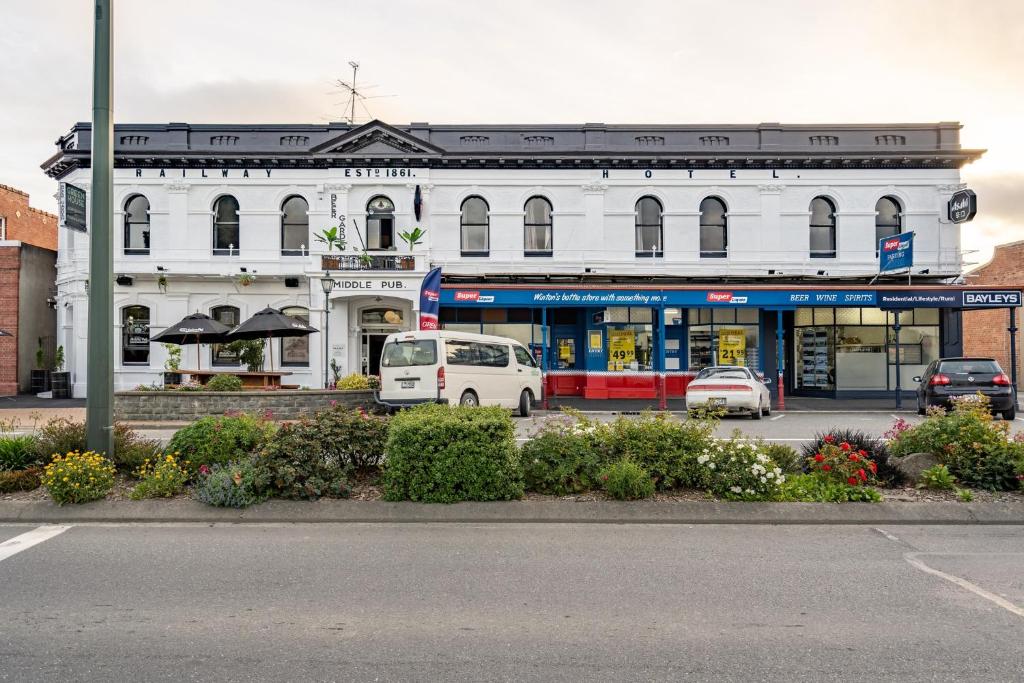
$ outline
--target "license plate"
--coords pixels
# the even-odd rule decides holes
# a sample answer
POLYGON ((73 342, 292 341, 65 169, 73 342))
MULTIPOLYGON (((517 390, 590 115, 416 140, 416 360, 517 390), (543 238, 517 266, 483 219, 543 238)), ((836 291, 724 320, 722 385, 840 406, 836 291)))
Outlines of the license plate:
POLYGON ((401 380, 401 389, 411 389, 415 387, 415 380, 401 380))
POLYGON ((709 406, 714 407, 720 407, 725 406, 726 402, 726 398, 717 398, 711 397, 708 401, 709 406))

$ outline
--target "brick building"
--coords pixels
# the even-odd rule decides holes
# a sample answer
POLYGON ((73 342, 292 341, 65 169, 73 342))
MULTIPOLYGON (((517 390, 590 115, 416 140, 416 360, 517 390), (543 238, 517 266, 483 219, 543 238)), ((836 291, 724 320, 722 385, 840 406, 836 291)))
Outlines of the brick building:
POLYGON ((6 396, 29 390, 30 372, 35 366, 35 351, 42 342, 48 363, 52 361, 56 336, 56 313, 52 306, 56 279, 57 217, 50 213, 31 207, 28 193, 0 184, 0 328, 12 336, 0 337, 0 396, 6 396))
MULTIPOLYGON (((963 318, 965 355, 991 357, 995 358, 1006 372, 1010 373, 1011 368, 1009 335, 1007 331, 1009 319, 1006 309, 965 311, 963 318)), ((1024 240, 996 246, 990 261, 967 274, 968 282, 972 285, 990 285, 1015 289, 1024 288, 1024 240)), ((1022 382, 1021 338, 1018 332, 1017 358, 1018 384, 1022 382)), ((1020 313, 1017 315, 1017 328, 1023 327, 1020 313)))

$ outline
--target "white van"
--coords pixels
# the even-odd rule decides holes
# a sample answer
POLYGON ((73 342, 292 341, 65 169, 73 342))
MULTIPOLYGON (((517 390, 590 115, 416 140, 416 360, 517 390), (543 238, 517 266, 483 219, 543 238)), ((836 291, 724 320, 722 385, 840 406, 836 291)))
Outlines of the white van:
POLYGON ((532 407, 542 397, 542 373, 530 352, 518 341, 502 337, 442 330, 401 332, 389 335, 384 343, 380 365, 381 385, 376 401, 389 408, 398 408, 426 402, 455 403, 466 405, 497 405, 517 410, 524 417, 529 415, 532 407))

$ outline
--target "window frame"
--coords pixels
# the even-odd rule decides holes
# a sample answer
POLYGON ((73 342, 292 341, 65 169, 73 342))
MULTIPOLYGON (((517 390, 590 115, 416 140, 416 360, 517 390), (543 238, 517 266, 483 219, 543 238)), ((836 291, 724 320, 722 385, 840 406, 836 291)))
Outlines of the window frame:
POLYGON ((281 215, 281 224, 280 229, 281 245, 281 256, 306 256, 309 252, 309 245, 306 243, 306 249, 291 249, 286 247, 286 234, 289 227, 301 227, 306 239, 303 240, 303 244, 308 241, 309 229, 309 203, 304 196, 296 194, 287 196, 282 202, 280 207, 281 215), (301 223, 288 223, 285 207, 290 201, 298 199, 305 205, 305 210, 304 221, 301 223))
POLYGON ((833 259, 837 257, 837 229, 836 204, 827 196, 820 195, 813 198, 809 206, 810 211, 809 222, 809 257, 816 259, 833 259), (823 228, 830 231, 830 238, 831 250, 815 250, 811 248, 815 228, 823 228), (813 222, 814 218, 814 204, 820 200, 825 203, 829 208, 828 217, 830 222, 826 224, 816 224, 813 222))
POLYGON ((238 256, 240 251, 241 232, 240 229, 240 203, 235 195, 225 194, 216 198, 212 206, 212 243, 211 248, 213 256, 238 256), (237 239, 233 249, 217 247, 218 237, 219 232, 222 226, 231 226, 235 226, 235 231, 237 239), (235 215, 237 220, 234 222, 229 222, 219 221, 219 206, 221 202, 229 199, 235 203, 235 215))
POLYGON ((904 229, 904 208, 902 202, 896 197, 892 195, 884 195, 877 200, 875 204, 875 218, 874 245, 875 259, 879 258, 879 241, 884 238, 890 237, 902 233, 904 229), (879 235, 879 227, 885 227, 891 229, 891 226, 880 226, 879 221, 880 215, 879 206, 884 201, 888 201, 892 203, 896 209, 896 232, 885 235, 879 235))
POLYGON ((529 257, 549 257, 553 256, 553 204, 548 198, 542 195, 533 195, 524 202, 524 256, 529 257), (550 245, 550 249, 532 249, 528 248, 529 236, 530 228, 546 228, 546 238, 545 242, 550 245), (547 223, 541 223, 529 222, 530 215, 529 206, 533 201, 538 201, 542 202, 546 205, 547 223))
POLYGON ((149 255, 151 246, 137 247, 130 247, 132 226, 144 225, 148 228, 144 231, 144 243, 151 244, 151 218, 150 216, 151 204, 148 197, 140 193, 136 193, 129 196, 125 201, 123 205, 123 232, 124 236, 123 249, 123 255, 149 255), (146 220, 143 222, 131 221, 131 212, 128 207, 139 198, 145 202, 145 214, 146 220))
POLYGON ((708 195, 702 199, 699 205, 699 230, 698 239, 699 257, 713 259, 728 258, 729 252, 728 205, 723 198, 716 195, 708 195), (704 250, 702 245, 705 229, 722 229, 722 250, 704 250), (722 207, 722 225, 705 223, 705 204, 708 200, 716 202, 722 207))
POLYGON ((387 196, 382 194, 378 194, 371 197, 367 202, 365 207, 366 223, 366 243, 368 251, 396 251, 397 249, 396 211, 394 201, 387 196), (390 224, 391 247, 380 247, 380 232, 378 227, 378 246, 371 246, 370 229, 370 221, 374 220, 380 223, 383 217, 387 217, 390 224), (385 199, 391 206, 390 212, 383 212, 379 213, 371 211, 371 204, 378 199, 385 199), (374 217, 378 216, 382 218, 374 217))
POLYGON ((652 195, 644 195, 637 200, 634 206, 635 223, 634 244, 635 257, 639 257, 656 258, 664 256, 664 206, 660 199, 652 195), (641 236, 641 232, 642 228, 650 228, 653 227, 658 227, 658 238, 657 249, 653 250, 641 250, 637 248, 642 241, 641 236), (642 212, 640 206, 645 200, 650 200, 654 202, 658 208, 658 223, 641 223, 642 212))
MULTIPOLYGON (((240 357, 233 362, 218 361, 218 349, 222 346, 226 346, 226 344, 215 344, 210 344, 210 367, 227 367, 236 368, 242 365, 240 357)), ((221 322, 217 315, 220 310, 232 309, 235 311, 237 319, 236 326, 241 320, 241 309, 237 306, 229 304, 221 304, 221 305, 210 307, 209 312, 210 317, 221 322)))
MULTIPOLYGON (((310 335, 303 336, 280 338, 279 343, 279 358, 281 367, 310 367, 310 335), (306 358, 305 362, 286 361, 285 348, 286 343, 294 343, 304 340, 306 345, 306 358)), ((298 318, 308 325, 310 321, 309 318, 309 308, 297 305, 283 307, 280 309, 283 314, 298 318), (296 311, 300 310, 305 312, 305 317, 300 317, 288 311, 296 311)))
POLYGON ((121 351, 120 355, 121 365, 125 367, 148 367, 152 358, 151 347, 151 342, 147 341, 145 353, 145 360, 140 360, 132 361, 126 360, 126 353, 128 350, 127 338, 129 337, 128 326, 128 320, 132 317, 129 312, 136 309, 144 309, 146 313, 146 336, 148 341, 150 328, 152 317, 152 312, 150 307, 142 304, 131 304, 122 307, 120 319, 121 325, 121 351))
POLYGON ((460 254, 464 257, 485 257, 489 256, 490 248, 489 231, 490 233, 490 214, 489 203, 481 195, 470 195, 463 200, 460 205, 460 254), (466 223, 466 205, 472 200, 478 200, 483 203, 485 210, 485 223, 466 223), (484 250, 465 249, 466 244, 465 237, 467 227, 474 228, 483 228, 485 246, 484 250))

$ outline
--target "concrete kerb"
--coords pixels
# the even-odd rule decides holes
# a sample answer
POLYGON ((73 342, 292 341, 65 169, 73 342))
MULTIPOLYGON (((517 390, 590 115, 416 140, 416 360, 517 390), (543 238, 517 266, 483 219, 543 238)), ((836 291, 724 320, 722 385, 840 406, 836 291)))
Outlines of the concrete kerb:
POLYGON ((653 502, 575 501, 520 501, 434 505, 405 502, 322 500, 316 502, 272 501, 241 510, 214 508, 186 498, 166 501, 104 501, 60 507, 49 501, 0 501, 0 522, 33 523, 366 523, 557 523, 652 524, 891 525, 997 525, 1024 525, 1024 503, 902 503, 898 502, 830 504, 810 503, 751 503, 708 501, 653 502))

